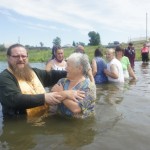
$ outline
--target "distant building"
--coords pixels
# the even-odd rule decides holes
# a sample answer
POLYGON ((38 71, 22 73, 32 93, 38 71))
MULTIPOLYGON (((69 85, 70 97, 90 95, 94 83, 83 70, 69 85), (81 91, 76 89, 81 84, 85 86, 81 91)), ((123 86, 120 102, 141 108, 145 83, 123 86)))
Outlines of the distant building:
POLYGON ((65 44, 67 45, 63 45, 62 48, 72 48, 75 47, 70 44, 65 44))
MULTIPOLYGON (((132 38, 128 41, 134 41, 132 42, 137 41, 146 41, 146 37, 139 37, 135 38, 132 38)), ((148 40, 150 40, 150 37, 147 37, 148 40)))
POLYGON ((117 41, 112 42, 114 43, 107 43, 109 44, 104 47, 108 48, 117 48, 115 47, 120 45, 121 44, 117 41))

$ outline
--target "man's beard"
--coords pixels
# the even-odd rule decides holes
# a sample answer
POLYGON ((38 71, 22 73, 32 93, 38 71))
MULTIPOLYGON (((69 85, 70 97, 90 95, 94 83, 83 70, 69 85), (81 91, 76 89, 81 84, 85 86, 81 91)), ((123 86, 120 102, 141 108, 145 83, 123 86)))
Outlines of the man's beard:
POLYGON ((9 64, 10 69, 14 72, 13 73, 17 79, 22 80, 29 82, 33 79, 32 70, 30 66, 28 65, 30 64, 27 64, 23 67, 25 68, 18 68, 17 65, 11 65, 9 64))

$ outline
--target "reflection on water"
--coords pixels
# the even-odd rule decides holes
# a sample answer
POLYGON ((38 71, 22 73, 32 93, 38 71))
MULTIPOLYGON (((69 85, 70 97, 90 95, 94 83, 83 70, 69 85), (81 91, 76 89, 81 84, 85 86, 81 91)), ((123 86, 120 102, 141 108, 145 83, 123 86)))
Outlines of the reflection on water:
POLYGON ((47 149, 60 149, 60 145, 62 149, 69 149, 69 147, 75 148, 92 143, 92 142, 94 138, 95 132, 93 128, 94 120, 94 118, 89 119, 82 121, 84 120, 65 120, 64 118, 56 117, 52 117, 45 120, 44 121, 46 122, 45 126, 35 126, 26 122, 26 119, 20 118, 16 120, 8 120, 4 122, 3 128, 3 132, 0 139, 1 139, 0 148, 9 148, 17 150, 26 149, 33 149, 31 148, 37 149, 41 149, 41 145, 44 150, 47 149))
MULTIPOLYGON (((3 120, 1 112, 0 113, 0 149, 5 150, 11 149, 12 150, 42 150, 40 149, 47 150, 51 149, 54 150, 74 150, 79 149, 86 150, 90 150, 92 149, 97 150, 101 149, 102 150, 142 150, 149 150, 150 128, 150 99, 149 101, 150 93, 149 95, 150 87, 150 70, 149 65, 144 65, 140 62, 135 62, 135 73, 138 79, 137 81, 133 80, 127 81, 123 85, 115 84, 105 84, 97 85, 96 113, 95 117, 84 120, 72 119, 66 119, 59 116, 49 116, 46 118, 39 119, 37 122, 28 123, 25 117, 23 117, 11 120, 3 120)), ((32 64, 32 65, 40 68, 44 68, 44 63, 32 64)))
POLYGON ((105 102, 113 105, 119 103, 123 100, 124 84, 103 84, 105 85, 100 86, 102 85, 98 85, 97 88, 97 95, 100 99, 99 98, 99 102, 104 103, 105 103, 105 102))
POLYGON ((141 70, 143 74, 148 74, 149 64, 145 63, 142 63, 141 66, 141 70))

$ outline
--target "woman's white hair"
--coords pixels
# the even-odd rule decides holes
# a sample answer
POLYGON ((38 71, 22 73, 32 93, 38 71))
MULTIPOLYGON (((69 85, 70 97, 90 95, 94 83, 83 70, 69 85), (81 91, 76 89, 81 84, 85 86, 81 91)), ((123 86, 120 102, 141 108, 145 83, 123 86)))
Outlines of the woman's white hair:
POLYGON ((82 66, 83 70, 82 68, 83 75, 87 75, 89 68, 89 58, 87 54, 79 53, 74 53, 70 55, 67 59, 68 62, 68 60, 73 62, 76 67, 82 66))

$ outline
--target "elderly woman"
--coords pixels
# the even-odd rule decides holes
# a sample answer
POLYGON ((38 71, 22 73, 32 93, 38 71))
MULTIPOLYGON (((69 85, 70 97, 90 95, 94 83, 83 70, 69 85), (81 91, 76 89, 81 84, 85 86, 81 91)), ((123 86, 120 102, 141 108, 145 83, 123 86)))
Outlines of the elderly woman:
POLYGON ((67 60, 67 65, 66 69, 67 73, 67 78, 63 78, 59 80, 57 84, 52 88, 52 91, 56 92, 64 90, 75 90, 78 92, 79 90, 84 91, 85 91, 85 97, 82 99, 78 99, 74 100, 68 99, 68 98, 62 101, 62 103, 58 104, 56 110, 57 113, 64 116, 70 117, 81 118, 85 118, 94 115, 94 111, 96 95, 96 87, 94 83, 89 80, 89 78, 86 78, 86 76, 88 72, 89 66, 88 67, 89 60, 87 55, 85 54, 78 53, 74 53, 70 55, 67 60))

